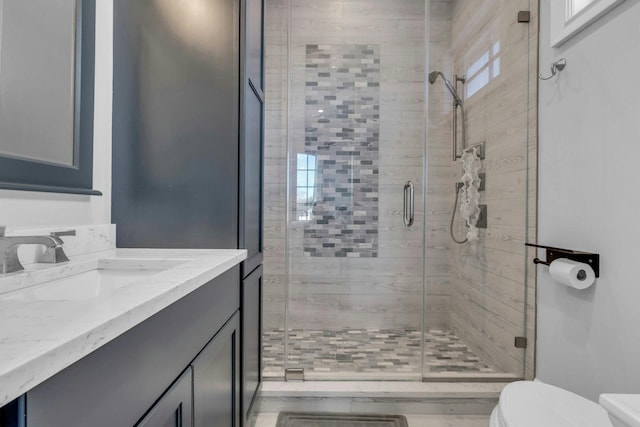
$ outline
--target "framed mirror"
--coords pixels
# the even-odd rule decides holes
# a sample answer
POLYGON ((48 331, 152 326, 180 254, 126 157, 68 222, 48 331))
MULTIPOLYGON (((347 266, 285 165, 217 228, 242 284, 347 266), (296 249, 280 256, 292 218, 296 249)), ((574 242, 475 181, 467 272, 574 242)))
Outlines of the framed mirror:
POLYGON ((93 169, 94 74, 95 54, 95 0, 0 0, 0 188, 8 189, 101 195, 92 187, 93 169))

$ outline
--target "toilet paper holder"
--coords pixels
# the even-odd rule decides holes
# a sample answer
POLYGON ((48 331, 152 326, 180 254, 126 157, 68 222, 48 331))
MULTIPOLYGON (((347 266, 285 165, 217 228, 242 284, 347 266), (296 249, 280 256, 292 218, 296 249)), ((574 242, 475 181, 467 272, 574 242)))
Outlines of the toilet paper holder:
POLYGON ((594 271, 596 277, 599 277, 599 261, 600 255, 595 253, 566 249, 542 245, 533 244, 529 243, 525 243, 525 246, 546 249, 546 262, 536 257, 533 261, 536 264, 541 264, 549 266, 553 261, 559 258, 566 258, 571 260, 588 264, 594 271))

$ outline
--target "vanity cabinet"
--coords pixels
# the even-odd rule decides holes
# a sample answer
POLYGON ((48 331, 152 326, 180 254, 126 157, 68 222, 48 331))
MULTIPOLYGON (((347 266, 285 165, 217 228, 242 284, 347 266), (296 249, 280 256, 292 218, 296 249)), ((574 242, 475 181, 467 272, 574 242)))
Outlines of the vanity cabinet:
MULTIPOLYGON (((151 317, 34 388, 26 394, 27 427, 58 427, 79 426, 104 427, 142 425, 146 427, 172 425, 173 415, 187 417, 189 402, 193 402, 195 425, 204 425, 197 420, 209 420, 210 404, 217 408, 213 419, 220 420, 207 424, 219 427, 240 427, 239 406, 239 344, 240 270, 236 266, 151 317), (187 383, 193 384, 194 399, 187 397, 187 383), (189 371, 193 371, 193 382, 188 381, 189 371)), ((183 427, 191 426, 185 417, 183 427)))

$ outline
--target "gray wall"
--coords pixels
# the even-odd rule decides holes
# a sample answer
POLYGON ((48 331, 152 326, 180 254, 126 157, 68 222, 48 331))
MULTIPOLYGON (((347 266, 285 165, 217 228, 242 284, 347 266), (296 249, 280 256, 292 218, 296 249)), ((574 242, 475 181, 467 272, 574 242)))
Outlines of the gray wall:
POLYGON ((237 5, 231 0, 210 0, 202 10, 188 7, 177 7, 175 2, 133 2, 129 0, 116 0, 114 5, 113 177, 112 220, 118 224, 117 246, 121 247, 236 248, 238 243, 238 55, 239 41, 237 5))
POLYGON ((640 100, 636 77, 640 64, 637 45, 640 41, 640 0, 629 0, 556 50, 549 47, 549 0, 542 0, 541 7, 540 62, 543 66, 560 57, 566 57, 568 66, 556 79, 540 83, 539 112, 540 125, 539 222, 539 241, 549 245, 596 251, 602 255, 601 276, 593 287, 585 291, 574 291, 552 282, 545 267, 539 268, 538 293, 538 327, 537 376, 541 379, 593 399, 603 392, 639 392, 640 379, 638 323, 640 324, 637 241, 640 234, 636 226, 640 202, 635 172, 640 151, 640 127, 638 123, 640 100))

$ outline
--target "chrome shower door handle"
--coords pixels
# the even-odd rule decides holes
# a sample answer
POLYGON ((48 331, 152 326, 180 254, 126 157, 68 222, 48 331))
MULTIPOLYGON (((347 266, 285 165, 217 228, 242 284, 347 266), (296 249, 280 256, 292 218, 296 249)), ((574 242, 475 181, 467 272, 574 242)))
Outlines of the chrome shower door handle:
POLYGON ((414 186, 411 181, 407 181, 404 186, 404 210, 403 215, 404 225, 407 227, 411 227, 414 223, 414 186))

